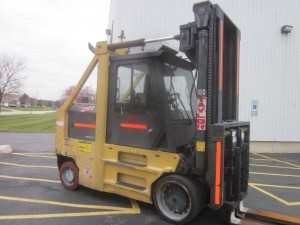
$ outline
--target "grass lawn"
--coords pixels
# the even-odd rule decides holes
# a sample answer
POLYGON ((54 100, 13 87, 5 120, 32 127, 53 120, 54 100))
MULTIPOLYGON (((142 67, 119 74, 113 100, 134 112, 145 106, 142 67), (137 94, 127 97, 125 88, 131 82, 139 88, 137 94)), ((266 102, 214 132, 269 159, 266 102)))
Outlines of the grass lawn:
POLYGON ((26 108, 16 108, 13 110, 24 111, 46 111, 55 110, 54 108, 48 107, 30 107, 26 108))
POLYGON ((28 115, 16 115, 0 116, 0 132, 11 132, 38 133, 53 133, 55 130, 55 115, 56 114, 52 113, 50 114, 28 115))
POLYGON ((2 108, 1 106, 0 111, 3 112, 10 112, 11 110, 6 108, 2 108))

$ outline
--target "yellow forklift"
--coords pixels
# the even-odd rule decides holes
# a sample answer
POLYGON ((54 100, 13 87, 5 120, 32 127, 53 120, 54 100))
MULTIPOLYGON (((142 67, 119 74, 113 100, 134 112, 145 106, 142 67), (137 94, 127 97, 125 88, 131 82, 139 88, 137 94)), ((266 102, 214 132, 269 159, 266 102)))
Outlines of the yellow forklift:
POLYGON ((202 2, 193 5, 195 21, 180 26, 180 34, 172 37, 149 40, 142 39, 111 44, 105 41, 97 43, 96 47, 90 46, 94 56, 73 92, 57 112, 55 149, 62 185, 69 190, 75 190, 80 185, 100 191, 113 193, 147 203, 154 203, 158 213, 163 218, 176 224, 186 224, 198 215, 206 207, 216 210, 222 208, 228 209, 231 220, 243 217, 241 203, 247 193, 249 173, 249 151, 250 129, 249 122, 238 122, 240 35, 240 31, 218 5, 214 5, 209 2, 202 2), (77 96, 97 64, 98 65, 96 103, 79 102, 77 96), (179 40, 179 49, 187 58, 178 55, 177 51, 165 45, 157 51, 144 51, 145 47, 152 42, 159 42, 172 39, 179 40), (132 54, 132 48, 140 48, 140 52, 132 54))

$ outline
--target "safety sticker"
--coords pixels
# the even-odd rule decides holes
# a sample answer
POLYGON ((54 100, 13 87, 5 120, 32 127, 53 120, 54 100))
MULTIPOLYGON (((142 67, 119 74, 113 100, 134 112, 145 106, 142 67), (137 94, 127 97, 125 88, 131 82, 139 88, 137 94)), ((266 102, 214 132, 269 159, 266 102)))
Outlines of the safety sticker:
POLYGON ((80 112, 92 112, 95 108, 95 106, 82 106, 79 108, 80 112))
POLYGON ((59 127, 63 127, 64 125, 64 121, 56 121, 56 125, 59 127))
POLYGON ((83 170, 84 174, 84 177, 88 179, 90 179, 92 175, 91 172, 91 168, 89 164, 87 162, 86 165, 85 165, 83 170))
POLYGON ((196 144, 196 150, 199 152, 204 152, 205 150, 205 142, 203 141, 197 141, 196 144))
POLYGON ((91 142, 83 141, 79 141, 79 150, 83 152, 90 153, 92 151, 92 147, 91 142))

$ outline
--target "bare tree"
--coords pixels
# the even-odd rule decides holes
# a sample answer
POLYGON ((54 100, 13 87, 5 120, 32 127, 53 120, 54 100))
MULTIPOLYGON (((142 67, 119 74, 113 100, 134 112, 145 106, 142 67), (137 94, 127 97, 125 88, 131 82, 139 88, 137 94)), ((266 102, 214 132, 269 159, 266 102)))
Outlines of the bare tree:
POLYGON ((25 92, 23 95, 19 97, 20 104, 22 105, 26 105, 26 104, 29 100, 30 99, 29 94, 28 96, 25 92))
POLYGON ((22 76, 22 72, 23 72, 25 68, 25 64, 23 60, 22 59, 18 59, 4 55, 0 57, 0 104, 2 103, 3 97, 6 94, 14 94, 18 93, 19 90, 22 85, 22 80, 25 78, 22 76))
MULTIPOLYGON (((94 102, 95 100, 95 94, 96 94, 94 90, 89 86, 84 86, 79 93, 76 98, 76 102, 82 102, 85 97, 89 102, 94 102)), ((61 97, 61 101, 62 103, 66 101, 67 97, 68 98, 75 87, 76 86, 70 86, 64 90, 63 95, 61 97)))

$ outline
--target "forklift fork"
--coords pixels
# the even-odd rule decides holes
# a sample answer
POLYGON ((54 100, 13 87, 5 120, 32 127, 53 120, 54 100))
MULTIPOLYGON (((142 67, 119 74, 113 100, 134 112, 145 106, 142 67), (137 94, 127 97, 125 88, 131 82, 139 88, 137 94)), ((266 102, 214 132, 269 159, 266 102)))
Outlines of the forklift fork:
POLYGON ((300 218, 296 217, 294 217, 282 214, 263 210, 256 210, 247 208, 243 206, 243 202, 241 202, 238 208, 237 208, 231 212, 230 217, 230 223, 233 224, 242 224, 240 225, 246 224, 257 225, 261 224, 261 225, 265 224, 263 222, 271 223, 271 224, 292 225, 299 225, 300 223, 300 218))

